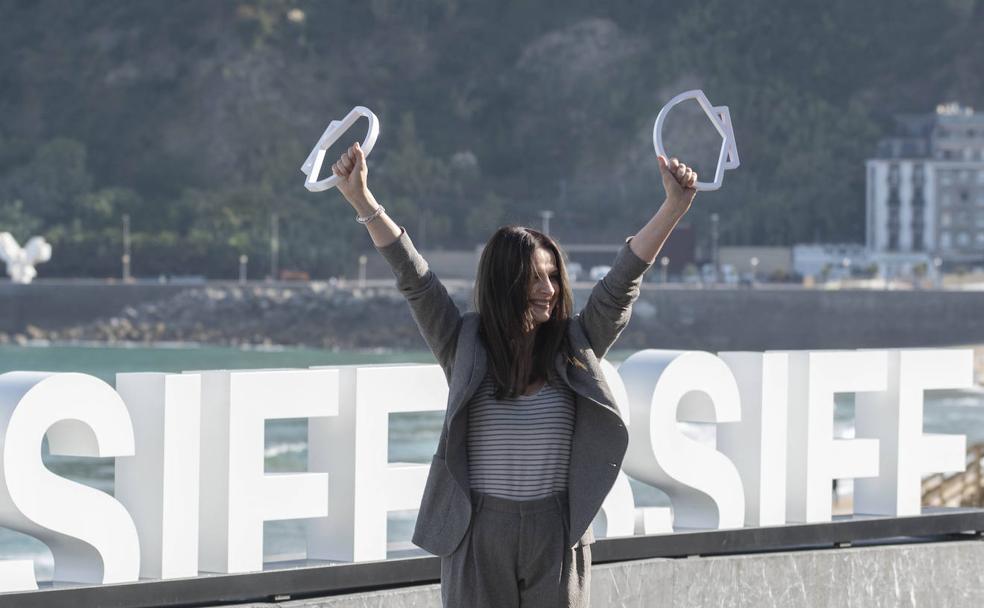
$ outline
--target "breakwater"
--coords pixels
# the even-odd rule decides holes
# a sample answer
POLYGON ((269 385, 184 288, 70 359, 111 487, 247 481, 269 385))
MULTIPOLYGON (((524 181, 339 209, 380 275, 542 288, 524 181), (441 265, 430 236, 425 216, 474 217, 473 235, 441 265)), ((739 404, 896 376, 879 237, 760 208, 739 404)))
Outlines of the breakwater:
MULTIPOLYGON (((56 341, 147 342, 185 341, 224 345, 263 344, 299 345, 333 349, 368 348, 425 349, 402 297, 386 281, 363 288, 322 283, 272 284, 144 285, 102 284, 43 281, 30 285, 0 284, 0 341, 52 340, 56 341)), ((646 284, 618 348, 659 348, 719 350, 933 346, 984 343, 984 292, 926 291, 811 290, 762 288, 728 289, 687 289, 646 284)), ((462 309, 470 309, 471 293, 467 285, 451 285, 449 291, 462 309)), ((575 300, 582 303, 591 289, 589 285, 575 289, 575 300)))

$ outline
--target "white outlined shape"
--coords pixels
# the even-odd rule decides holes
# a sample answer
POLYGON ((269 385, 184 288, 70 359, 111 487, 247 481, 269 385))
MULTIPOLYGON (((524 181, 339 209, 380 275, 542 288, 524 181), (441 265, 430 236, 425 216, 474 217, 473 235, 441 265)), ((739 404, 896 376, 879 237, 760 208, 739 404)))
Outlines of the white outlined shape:
POLYGON ((6 262, 7 272, 13 283, 24 284, 30 284, 37 274, 35 267, 39 264, 50 260, 52 251, 51 245, 41 236, 32 237, 22 249, 10 232, 0 232, 0 261, 6 262))
POLYGON ((361 147, 366 157, 370 154, 379 133, 379 122, 374 113, 366 107, 356 106, 340 121, 333 120, 326 129, 299 170, 307 176, 305 186, 310 192, 318 192, 327 190, 337 185, 338 179, 334 174, 323 180, 316 180, 322 169, 327 149, 335 142, 362 117, 369 119, 369 128, 361 147))
POLYGON ((654 148, 657 154, 668 158, 662 140, 662 132, 663 124, 670 110, 678 104, 691 99, 696 100, 722 138, 722 142, 713 182, 698 182, 694 185, 697 191, 713 191, 721 187, 725 170, 734 169, 740 166, 739 158, 729 110, 727 106, 712 106, 702 90, 697 89, 684 92, 671 99, 660 111, 654 124, 653 135, 654 148))

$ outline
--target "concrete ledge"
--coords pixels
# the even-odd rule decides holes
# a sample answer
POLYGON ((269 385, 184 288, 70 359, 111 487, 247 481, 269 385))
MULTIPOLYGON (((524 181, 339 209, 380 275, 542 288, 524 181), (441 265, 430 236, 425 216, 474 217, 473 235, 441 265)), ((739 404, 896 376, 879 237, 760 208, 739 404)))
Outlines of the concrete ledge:
MULTIPOLYGON (((973 608, 984 606, 984 541, 963 541, 687 559, 654 559, 596 565, 592 567, 591 600, 592 608, 800 608, 898 608, 902 607, 973 608)), ((276 604, 246 604, 242 608, 440 608, 439 584, 385 591, 283 602, 276 604)))

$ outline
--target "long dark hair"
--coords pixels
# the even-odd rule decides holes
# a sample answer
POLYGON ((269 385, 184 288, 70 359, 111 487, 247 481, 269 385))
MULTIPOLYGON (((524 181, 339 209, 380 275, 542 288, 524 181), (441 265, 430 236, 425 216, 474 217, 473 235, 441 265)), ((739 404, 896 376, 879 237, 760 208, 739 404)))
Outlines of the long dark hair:
POLYGON ((487 242, 480 258, 475 291, 475 304, 480 317, 480 333, 489 354, 490 366, 498 385, 497 397, 520 395, 531 382, 553 378, 553 366, 558 353, 566 347, 566 328, 572 313, 573 301, 563 256, 559 246, 552 238, 535 230, 518 226, 505 226, 497 230, 487 242), (549 319, 530 332, 530 288, 535 278, 533 255, 538 246, 553 253, 559 277, 559 291, 549 319))

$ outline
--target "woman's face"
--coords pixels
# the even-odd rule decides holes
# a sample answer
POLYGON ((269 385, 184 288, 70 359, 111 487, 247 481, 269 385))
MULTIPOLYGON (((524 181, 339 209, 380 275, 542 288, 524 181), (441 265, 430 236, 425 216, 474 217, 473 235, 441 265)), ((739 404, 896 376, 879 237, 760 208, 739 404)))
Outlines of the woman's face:
POLYGON ((529 290, 529 305, 530 317, 534 328, 539 325, 549 320, 559 294, 560 288, 559 270, 553 253, 548 248, 537 247, 533 255, 533 263, 534 275, 529 290))

